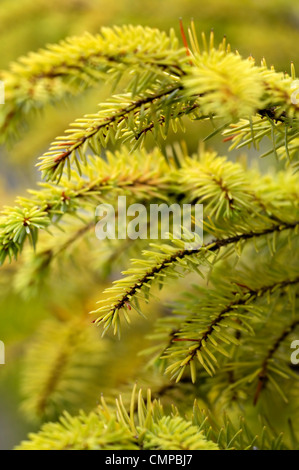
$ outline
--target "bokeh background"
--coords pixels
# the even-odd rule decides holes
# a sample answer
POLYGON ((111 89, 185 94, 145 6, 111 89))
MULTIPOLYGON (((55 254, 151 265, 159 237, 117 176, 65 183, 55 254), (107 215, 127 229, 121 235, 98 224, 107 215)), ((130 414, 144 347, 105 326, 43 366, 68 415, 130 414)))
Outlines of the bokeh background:
MULTIPOLYGON (((243 57, 252 55, 258 64, 263 57, 279 71, 289 71, 291 60, 299 70, 299 2, 295 0, 212 0, 205 2, 194 0, 50 0, 0 0, 0 68, 5 69, 20 56, 39 49, 50 43, 54 43, 68 36, 79 35, 87 31, 95 34, 103 26, 130 24, 156 27, 167 31, 173 27, 179 35, 179 17, 187 24, 190 18, 194 18, 197 30, 208 32, 213 28, 217 41, 226 35, 233 49, 237 49, 243 57)), ((64 307, 58 307, 53 299, 47 301, 39 295, 28 301, 13 291, 10 281, 10 268, 6 268, 0 275, 0 337, 7 345, 7 364, 0 367, 0 449, 11 449, 35 427, 25 420, 20 409, 21 398, 19 383, 23 340, 35 332, 36 322, 47 317, 49 309, 62 308, 58 315, 63 315, 63 309, 74 308, 67 292, 64 292, 64 307)), ((63 103, 54 109, 46 110, 43 119, 38 119, 21 141, 8 148, 0 148, 0 206, 12 203, 16 195, 24 193, 26 188, 34 186, 37 176, 35 165, 37 157, 44 151, 55 136, 63 132, 68 123, 83 113, 94 110, 106 90, 102 89, 89 92, 81 99, 63 103)), ((121 374, 125 375, 125 363, 109 378, 112 385, 117 386, 121 374)), ((191 129, 190 146, 196 146, 199 135, 191 129)), ((83 304, 87 292, 82 285, 78 292, 83 304)), ((119 359, 124 351, 118 346, 119 359)), ((100 289, 97 284, 97 294, 100 289)))

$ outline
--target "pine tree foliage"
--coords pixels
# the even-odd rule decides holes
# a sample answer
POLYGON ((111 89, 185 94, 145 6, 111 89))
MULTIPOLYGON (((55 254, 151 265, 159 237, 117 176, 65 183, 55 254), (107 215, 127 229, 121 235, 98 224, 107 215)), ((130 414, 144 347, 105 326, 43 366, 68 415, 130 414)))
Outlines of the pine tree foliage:
POLYGON ((243 448, 248 449, 261 447, 271 449, 282 449, 281 436, 274 438, 263 428, 260 436, 253 436, 242 420, 240 429, 236 430, 230 421, 226 419, 221 427, 212 422, 210 416, 203 414, 195 402, 190 420, 180 417, 178 410, 174 408, 170 414, 165 414, 160 401, 152 400, 150 390, 147 393, 147 400, 145 401, 142 395, 142 389, 138 393, 134 386, 129 411, 125 407, 121 396, 117 399, 115 409, 108 408, 103 397, 101 405, 93 412, 87 415, 82 412, 77 418, 65 413, 58 423, 46 423, 38 434, 32 434, 30 441, 24 441, 16 450, 33 450, 37 448, 41 450, 116 450, 120 448, 127 450, 217 450, 221 449, 230 450, 243 448))
POLYGON ((63 98, 82 93, 88 87, 96 86, 99 81, 109 78, 114 81, 119 81, 124 73, 137 71, 144 77, 148 71, 164 76, 164 70, 176 73, 176 65, 178 52, 177 41, 173 34, 169 37, 163 32, 146 28, 128 26, 123 28, 103 28, 101 34, 94 36, 87 33, 82 37, 70 38, 58 45, 49 45, 48 48, 21 58, 10 66, 10 70, 1 72, 1 78, 6 84, 6 108, 1 118, 1 136, 5 139, 10 132, 15 133, 16 129, 14 124, 21 125, 20 115, 27 121, 29 115, 49 104, 53 104, 63 98))
POLYGON ((165 175, 167 167, 165 161, 157 151, 150 155, 140 152, 131 157, 128 151, 115 155, 107 154, 107 161, 100 159, 93 161, 86 171, 82 179, 74 172, 70 181, 66 176, 58 186, 50 183, 40 183, 42 190, 30 190, 31 198, 18 198, 16 207, 7 207, 2 213, 1 227, 3 227, 2 237, 1 262, 2 264, 7 256, 11 259, 21 251, 27 237, 35 247, 39 230, 49 230, 50 225, 59 223, 65 214, 78 216, 81 209, 89 210, 98 204, 109 201, 121 194, 128 195, 132 194, 141 201, 150 197, 159 199, 166 196, 163 191, 170 189, 170 176, 165 175))
POLYGON ((36 163, 43 181, 12 205, 4 207, 0 216, 0 263, 2 271, 13 277, 12 287, 25 298, 36 298, 47 284, 48 296, 60 292, 63 300, 69 289, 76 302, 79 296, 92 315, 79 317, 73 311, 46 322, 38 319, 35 341, 26 347, 22 384, 24 396, 23 411, 30 419, 43 421, 42 428, 17 447, 22 450, 77 449, 173 450, 260 449, 298 448, 298 370, 290 361, 290 345, 298 333, 298 255, 299 199, 298 163, 299 101, 294 94, 295 68, 292 63, 290 74, 278 72, 263 59, 261 65, 232 51, 225 38, 216 48, 213 35, 199 39, 192 21, 186 35, 182 26, 183 48, 173 30, 168 34, 155 29, 129 26, 102 29, 100 34, 71 38, 19 59, 0 75, 6 86, 6 104, 0 107, 1 142, 16 141, 37 112, 62 100, 81 96, 86 90, 110 81, 111 93, 92 113, 76 119, 61 136, 57 136, 36 163), (147 209, 152 204, 203 204, 203 221, 193 219, 195 225, 202 225, 203 238, 196 235, 196 246, 186 247, 190 234, 166 240, 95 240, 96 206, 109 202, 117 210, 117 196, 126 196, 129 203, 142 203, 147 209), (113 360, 124 373, 123 393, 112 407, 115 390, 97 406, 104 383, 97 380, 113 360), (199 126, 206 121, 213 127, 196 152, 189 152, 185 142, 170 142, 178 131, 188 133, 190 121, 199 126), (116 337, 122 333, 135 341, 142 358, 127 359, 116 337), (247 148, 272 162, 265 171, 257 161, 234 159, 234 151, 247 148), (208 146, 211 138, 222 138, 231 154, 222 156, 208 146), (132 394, 127 391, 136 377, 140 384, 153 380, 145 400, 135 384, 132 394), (57 265, 61 262, 64 286, 58 280, 57 265), (168 392, 173 392, 173 406, 169 408, 168 392), (108 287, 100 294, 103 283, 108 287))

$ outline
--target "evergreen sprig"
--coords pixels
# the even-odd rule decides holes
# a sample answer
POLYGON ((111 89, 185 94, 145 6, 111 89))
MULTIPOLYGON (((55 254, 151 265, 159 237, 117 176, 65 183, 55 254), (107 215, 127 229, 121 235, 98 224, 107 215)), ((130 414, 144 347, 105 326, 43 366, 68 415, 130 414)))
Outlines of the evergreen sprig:
MULTIPOLYGON (((145 28, 130 26, 110 28, 102 28, 101 34, 94 35, 87 33, 80 37, 69 38, 57 45, 53 44, 44 49, 20 58, 17 62, 12 63, 9 71, 0 71, 0 78, 6 83, 6 105, 1 110, 1 134, 3 138, 15 133, 23 119, 28 120, 28 116, 47 105, 52 104, 64 98, 81 94, 87 88, 97 86, 99 81, 110 79, 116 85, 124 74, 136 73, 141 81, 155 80, 155 76, 164 77, 168 74, 180 76, 183 72, 177 63, 182 56, 182 52, 178 48, 178 42, 173 32, 168 35, 156 29, 145 28)), ((134 86, 135 78, 130 82, 129 87, 134 86)))
MULTIPOLYGON (((62 135, 55 138, 37 164, 43 178, 38 189, 30 190, 28 196, 17 198, 15 205, 4 207, 0 216, 0 265, 17 258, 17 263, 3 270, 4 275, 16 275, 11 287, 26 298, 28 293, 46 303, 41 287, 48 274, 54 272, 54 261, 76 245, 75 259, 82 275, 74 275, 68 288, 74 297, 72 312, 62 318, 40 323, 33 346, 26 345, 23 385, 25 415, 47 421, 62 415, 59 422, 49 422, 17 448, 22 449, 107 449, 142 450, 261 449, 298 448, 298 434, 293 425, 298 408, 298 370, 290 361, 290 343, 298 330, 298 262, 299 182, 297 174, 299 105, 294 96, 295 68, 292 63, 290 74, 277 72, 263 60, 261 65, 232 51, 225 38, 216 48, 213 33, 199 41, 192 20, 186 36, 181 22, 182 48, 173 30, 168 34, 155 29, 129 26, 102 29, 100 34, 71 38, 20 59, 0 75, 6 86, 6 102, 0 109, 1 140, 8 143, 30 121, 35 112, 66 98, 75 97, 110 80, 113 89, 96 111, 75 120, 62 135), (135 256, 127 268, 131 250, 126 240, 95 242, 96 206, 107 202, 116 209, 119 195, 128 197, 129 203, 141 203, 148 209, 152 203, 191 204, 194 225, 202 226, 202 237, 195 235, 196 244, 189 245, 189 233, 184 232, 182 239, 129 241, 135 256), (241 158, 222 156, 200 144, 200 152, 189 154, 186 143, 175 144, 170 138, 179 130, 188 131, 190 119, 196 125, 208 120, 213 130, 204 140, 221 136, 231 150, 243 150, 247 145, 260 157, 276 157, 267 172, 241 158), (113 409, 110 405, 114 392, 95 409, 95 402, 103 388, 98 378, 112 362, 126 377, 126 384, 115 382, 114 387, 126 389, 136 374, 142 382, 145 373, 140 364, 153 374, 154 394, 163 400, 170 390, 182 405, 168 410, 148 392, 146 401, 135 385, 131 397, 119 396, 113 409), (94 321, 108 337, 101 339, 97 327, 76 314, 81 304, 88 310, 94 301, 92 290, 95 284, 109 281, 109 286, 103 291, 94 321), (133 332, 123 347, 131 350, 116 354, 116 340, 109 330, 120 335, 123 319, 130 325, 133 332), (196 220, 195 204, 203 204, 203 220, 196 220), (152 304, 155 287, 159 287, 158 302, 152 304), (187 293, 174 299, 173 288, 187 293), (148 334, 149 347, 142 343, 145 330, 148 334), (138 315, 148 317, 148 323, 138 322, 138 315), (264 152, 264 139, 270 139, 271 145, 264 152), (241 408, 246 419, 235 419, 241 408), (88 257, 83 240, 90 241, 88 257), (148 361, 136 355, 141 349, 148 361), (118 280, 120 263, 124 276, 118 280), (103 271, 115 280, 112 285, 103 271), (285 433, 285 444, 280 429, 285 433)), ((59 295, 49 275, 48 293, 58 302, 67 302, 67 292, 59 295)), ((70 280, 70 264, 66 263, 64 281, 70 280)))
POLYGON ((20 450, 31 450, 35 449, 44 450, 140 450, 144 449, 157 450, 226 450, 258 448, 262 450, 280 448, 284 448, 280 435, 272 437, 268 430, 263 429, 260 436, 254 436, 243 421, 241 421, 241 429, 237 430, 227 418, 222 427, 209 421, 209 416, 202 415, 197 403, 193 409, 193 416, 189 420, 180 416, 176 409, 170 414, 166 414, 160 402, 151 398, 151 391, 147 390, 147 400, 145 401, 142 395, 142 390, 137 391, 135 385, 132 395, 129 410, 126 409, 121 396, 116 400, 116 409, 114 410, 107 406, 103 397, 101 405, 95 411, 88 414, 82 413, 74 418, 65 412, 58 423, 48 423, 44 425, 39 433, 30 435, 30 440, 24 442, 15 449, 20 450))

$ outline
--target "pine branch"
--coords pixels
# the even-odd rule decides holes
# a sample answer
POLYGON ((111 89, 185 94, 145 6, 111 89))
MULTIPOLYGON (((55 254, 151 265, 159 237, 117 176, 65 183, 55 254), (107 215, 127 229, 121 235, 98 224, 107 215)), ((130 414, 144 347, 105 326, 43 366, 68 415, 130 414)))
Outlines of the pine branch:
POLYGON ((66 215, 77 216, 81 208, 94 211, 95 204, 113 199, 113 195, 127 194, 144 201, 154 198, 168 201, 172 199, 190 204, 205 204, 205 214, 219 221, 228 217, 235 220, 245 218, 252 213, 264 220, 272 220, 281 223, 291 221, 298 205, 297 177, 287 172, 279 173, 274 177, 269 175, 262 177, 255 171, 246 170, 241 165, 227 161, 225 157, 218 157, 215 153, 205 152, 197 156, 185 157, 179 168, 167 165, 162 154, 157 148, 151 153, 136 151, 133 156, 126 148, 113 155, 108 152, 106 159, 96 158, 85 167, 81 178, 73 171, 71 179, 65 174, 58 185, 49 183, 40 184, 42 189, 29 191, 31 198, 18 198, 16 208, 7 207, 2 213, 0 236, 2 240, 2 247, 0 261, 4 262, 6 257, 13 258, 22 250, 26 238, 30 237, 35 245, 37 241, 39 231, 49 230, 52 225, 61 225, 66 215), (284 197, 277 197, 277 191, 284 192, 284 197), (284 214, 282 221, 281 216, 282 210, 284 214))
POLYGON ((210 416, 201 412, 196 402, 194 406, 192 419, 180 417, 178 410, 174 409, 172 415, 166 415, 160 402, 151 399, 151 391, 147 390, 147 402, 143 398, 141 389, 137 394, 136 386, 134 387, 128 412, 125 406, 121 396, 116 400, 116 410, 111 409, 107 406, 104 399, 98 409, 88 415, 82 413, 78 416, 72 418, 67 412, 63 415, 58 423, 46 423, 38 434, 29 434, 29 440, 21 443, 16 450, 29 450, 33 449, 46 450, 56 449, 68 450, 141 450, 145 449, 158 450, 215 450, 252 449, 254 445, 261 449, 285 448, 282 442, 282 436, 273 436, 267 429, 263 429, 260 436, 254 436, 242 418, 240 422, 240 428, 235 428, 227 417, 224 421, 223 426, 211 421, 210 416))
MULTIPOLYGON (((180 88, 176 83, 175 85, 137 98, 133 100, 127 95, 114 96, 110 103, 101 105, 102 109, 97 114, 85 117, 76 121, 67 132, 67 136, 58 137, 51 145, 50 149, 40 159, 41 161, 38 166, 42 172, 43 176, 46 180, 60 180, 66 163, 70 165, 75 162, 80 172, 80 163, 77 156, 78 151, 80 158, 84 160, 87 148, 100 155, 101 151, 101 145, 104 149, 111 140, 114 144, 120 138, 123 142, 134 141, 141 143, 140 136, 144 135, 144 126, 149 130, 148 120, 152 121, 154 115, 158 124, 159 120, 159 116, 165 104, 170 107, 177 98, 180 88)), ((176 118, 180 112, 179 108, 174 114, 172 119, 176 118)))
POLYGON ((273 68, 268 69, 264 61, 260 67, 256 66, 253 58, 242 59, 240 55, 224 49, 222 43, 217 50, 214 46, 213 34, 211 35, 209 50, 202 52, 195 50, 192 56, 192 67, 190 66, 187 73, 182 79, 184 85, 190 96, 196 95, 200 96, 199 101, 202 112, 207 115, 212 115, 234 120, 259 114, 266 117, 272 121, 284 121, 288 119, 298 118, 299 104, 292 101, 292 85, 295 79, 294 66, 291 75, 276 72, 273 68))
POLYGON ((278 290, 282 290, 289 286, 293 286, 299 283, 299 276, 291 279, 290 278, 254 289, 246 289, 236 293, 231 301, 224 308, 220 308, 229 300, 220 297, 215 299, 217 301, 212 307, 214 310, 213 314, 208 303, 202 310, 202 318, 197 318, 194 316, 187 318, 181 327, 177 330, 172 332, 172 336, 171 343, 176 343, 174 347, 170 345, 164 352, 163 357, 167 359, 171 358, 175 358, 176 362, 172 364, 167 368, 166 372, 179 381, 187 366, 190 366, 192 381, 196 382, 196 369, 192 361, 197 359, 211 377, 215 374, 215 369, 218 365, 218 361, 214 354, 223 354, 226 358, 230 355, 225 348, 231 344, 236 346, 240 346, 239 340, 231 333, 226 334, 224 330, 228 327, 233 330, 252 333, 254 331, 251 325, 247 321, 255 316, 259 309, 255 312, 251 304, 264 296, 269 295, 278 290), (180 342, 194 342, 194 346, 187 347, 177 344, 180 342), (196 338, 189 336, 196 331, 198 333, 196 338), (205 316, 210 310, 211 316, 205 316))
POLYGON ((295 118, 290 119, 286 118, 279 122, 270 119, 269 116, 263 117, 255 116, 252 120, 244 119, 235 124, 231 124, 230 127, 223 132, 224 140, 232 142, 229 150, 244 148, 246 146, 255 146, 257 149, 264 138, 269 138, 272 142, 272 148, 262 154, 261 158, 269 155, 272 153, 280 160, 286 160, 287 164, 293 162, 297 162, 298 150, 299 120, 295 118))
POLYGON ((256 405, 259 399, 261 392, 265 388, 267 379, 268 371, 272 359, 275 354, 283 342, 296 328, 299 324, 299 320, 296 319, 286 328, 276 340, 269 350, 267 355, 263 362, 261 371, 258 376, 258 383, 256 391, 254 398, 254 405, 256 405))
MULTIPOLYGON (((176 119, 183 114, 187 114, 199 108, 202 116, 213 116, 234 118, 239 117, 236 110, 241 110, 243 115, 254 116, 256 112, 263 112, 271 122, 279 118, 284 112, 293 119, 296 114, 297 108, 291 101, 291 89, 292 79, 287 77, 281 86, 282 79, 280 75, 254 66, 252 61, 244 61, 237 55, 219 50, 211 49, 209 53, 195 58, 194 61, 198 60, 201 66, 185 68, 185 77, 182 82, 178 79, 174 80, 174 85, 169 88, 162 83, 160 89, 152 90, 149 95, 145 88, 137 100, 129 101, 126 95, 115 96, 112 101, 105 106, 103 111, 76 121, 67 132, 68 136, 58 137, 52 144, 48 152, 42 156, 39 165, 46 179, 57 179, 61 177, 65 161, 70 158, 80 167, 77 152, 84 146, 79 155, 82 159, 87 145, 91 146, 92 150, 99 154, 100 148, 99 144, 105 147, 109 141, 113 141, 123 137, 123 128, 126 123, 125 140, 130 142, 139 141, 150 129, 157 129, 159 133, 165 127, 167 132, 170 119, 176 119), (210 67, 215 66, 215 62, 223 69, 222 74, 226 77, 228 73, 238 77, 235 90, 230 79, 224 85, 220 73, 214 77, 215 85, 210 74, 205 78, 205 73, 210 67), (264 97, 266 90, 272 92, 274 88, 277 92, 277 102, 269 103, 269 99, 264 97), (169 95, 176 100, 166 100, 167 109, 163 107, 165 98, 169 95), (273 107, 277 108, 272 121, 269 116, 273 107), (229 106, 233 103, 234 109, 225 110, 225 102, 229 106), (285 99, 285 107, 282 111, 281 94, 285 99), (171 107, 177 102, 179 109, 171 111, 171 107), (155 104, 155 109, 147 109, 149 104, 155 104), (153 111, 157 116, 153 121, 153 111), (219 99, 214 88, 218 89, 219 99), (187 93, 182 93, 183 89, 187 89, 187 93), (241 97, 237 96, 241 89, 241 97), (247 91, 243 96, 243 89, 247 91)), ((213 74, 213 68, 209 71, 213 74)))
MULTIPOLYGON (((150 287, 155 279, 164 282, 164 271, 167 271, 168 276, 178 277, 177 268, 183 268, 184 271, 196 271, 200 265, 206 263, 210 254, 217 252, 222 248, 227 247, 265 236, 276 232, 280 233, 286 230, 295 230, 298 226, 298 222, 282 225, 271 225, 259 231, 252 231, 252 230, 221 239, 216 239, 193 250, 183 249, 178 250, 174 247, 166 246, 163 251, 157 252, 144 252, 147 257, 145 264, 139 260, 135 260, 135 264, 139 264, 139 268, 132 268, 122 274, 128 274, 127 278, 117 281, 113 287, 107 289, 104 293, 112 293, 113 296, 103 301, 100 301, 105 305, 90 313, 100 315, 95 321, 96 324, 104 323, 104 333, 110 326, 114 326, 114 333, 119 332, 120 322, 119 312, 123 312, 125 318, 128 322, 128 312, 132 306, 135 309, 140 312, 138 302, 131 303, 139 297, 143 297, 148 295, 150 287)), ((178 242, 174 239, 174 243, 178 242)))
MULTIPOLYGON (((140 82, 148 80, 149 75, 153 81, 155 76, 166 79, 169 75, 180 77, 183 73, 181 66, 184 61, 184 56, 178 46, 178 42, 172 30, 169 35, 156 29, 128 26, 111 28, 102 28, 101 33, 97 35, 86 33, 82 36, 69 38, 56 45, 50 45, 45 49, 21 58, 17 62, 10 64, 10 71, 0 71, 0 79, 5 82, 6 92, 6 104, 1 109, 1 135, 6 138, 15 132, 15 125, 19 126, 23 119, 28 120, 28 114, 67 97, 81 94, 86 88, 98 86, 101 81, 109 79, 117 83, 124 74, 138 73, 140 82)), ((133 87, 134 79, 129 86, 133 87)))
POLYGON ((6 207, 2 214, 0 222, 0 238, 1 242, 0 255, 0 264, 3 264, 6 258, 17 258, 18 254, 23 248, 26 238, 30 238, 34 247, 36 244, 39 230, 48 230, 52 224, 58 225, 66 214, 77 216, 82 208, 95 211, 95 205, 111 199, 113 194, 124 194, 131 195, 140 200, 151 198, 165 198, 164 192, 170 191, 170 176, 166 176, 168 167, 161 154, 157 151, 147 154, 143 151, 135 152, 134 156, 130 156, 128 150, 124 150, 120 153, 107 153, 107 161, 97 157, 86 170, 84 179, 75 174, 70 182, 67 176, 62 179, 60 185, 41 183, 42 190, 30 191, 32 198, 18 198, 16 207, 6 207), (127 166, 130 160, 131 167, 127 166))

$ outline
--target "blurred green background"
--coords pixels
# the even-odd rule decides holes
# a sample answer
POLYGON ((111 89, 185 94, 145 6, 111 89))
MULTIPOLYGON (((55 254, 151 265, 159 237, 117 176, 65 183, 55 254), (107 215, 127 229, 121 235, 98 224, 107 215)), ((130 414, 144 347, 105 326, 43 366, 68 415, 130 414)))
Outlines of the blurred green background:
MULTIPOLYGON (((222 0, 212 0, 205 2, 194 0, 119 0, 115 1, 97 0, 0 0, 0 68, 8 68, 10 62, 22 55, 42 47, 49 43, 54 43, 70 35, 79 35, 87 31, 95 34, 103 26, 130 24, 140 24, 167 30, 173 28, 179 33, 179 18, 182 17, 186 26, 192 17, 199 32, 214 29, 216 40, 221 40, 225 34, 233 49, 237 49, 244 58, 251 54, 258 64, 263 57, 278 70, 289 72, 291 60, 299 70, 299 2, 294 0, 222 0)), ((19 392, 19 359, 22 355, 22 339, 34 331, 37 311, 39 320, 46 317, 47 303, 36 298, 33 303, 27 303, 11 292, 8 267, 0 276, 0 339, 17 344, 9 352, 9 359, 5 366, 0 366, 0 449, 12 448, 33 428, 27 424, 19 410, 21 399, 19 392), (9 366, 15 356, 14 366, 9 366)), ((21 142, 8 149, 0 148, 0 191, 1 205, 12 202, 17 194, 22 194, 25 188, 33 186, 37 175, 34 166, 37 158, 58 133, 62 133, 67 124, 82 114, 94 110, 101 96, 101 92, 94 90, 85 95, 84 98, 45 112, 45 120, 37 120, 35 128, 30 130, 21 142)), ((197 145, 198 131, 193 134, 189 145, 197 145)))

